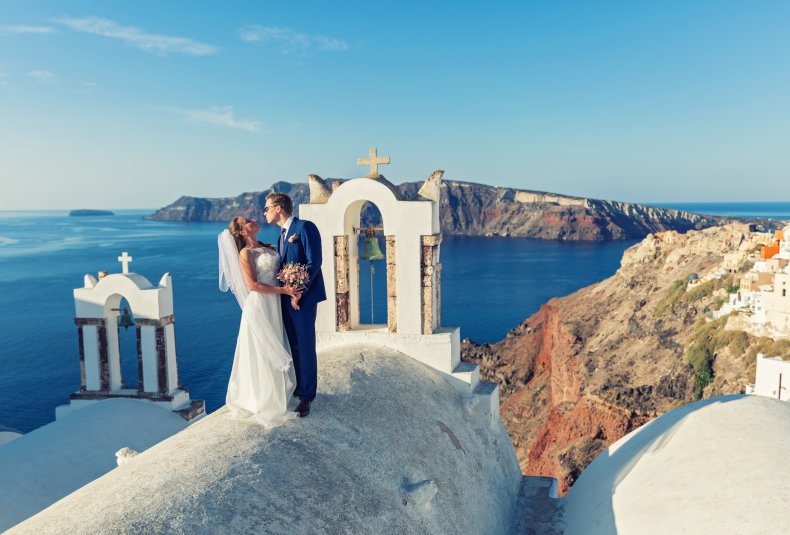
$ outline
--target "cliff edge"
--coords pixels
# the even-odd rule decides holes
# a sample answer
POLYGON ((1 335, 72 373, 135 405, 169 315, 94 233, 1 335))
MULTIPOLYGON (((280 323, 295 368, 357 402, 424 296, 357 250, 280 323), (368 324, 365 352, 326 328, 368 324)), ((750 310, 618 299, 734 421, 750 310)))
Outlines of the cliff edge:
POLYGON ((479 363, 483 379, 501 384, 501 418, 510 432, 524 474, 557 477, 561 494, 568 490, 585 467, 608 446, 651 419, 695 399, 742 392, 745 385, 754 381, 754 355, 772 341, 725 329, 726 318, 706 322, 705 315, 718 308, 737 274, 731 274, 704 283, 689 292, 685 288, 690 273, 704 274, 722 264, 724 253, 748 246, 748 226, 735 224, 682 234, 675 232, 654 233, 624 252, 619 270, 610 278, 564 297, 551 300, 498 343, 479 345, 465 340, 462 351, 464 360, 479 363), (699 362, 688 352, 692 343, 704 349, 705 362, 699 362))
MULTIPOLYGON (((450 180, 443 180, 442 185, 440 215, 441 226, 444 233, 454 235, 491 236, 507 236, 540 239, 597 241, 642 238, 651 233, 669 230, 685 231, 705 228, 729 222, 729 218, 697 214, 685 211, 612 201, 591 199, 450 180)), ((202 198, 185 196, 153 213, 148 219, 168 221, 228 221, 238 215, 264 220, 262 211, 266 195, 273 191, 281 191, 291 196, 297 209, 299 204, 309 202, 308 185, 278 182, 266 191, 241 194, 234 198, 202 198)), ((415 199, 423 182, 406 182, 396 187, 404 199, 415 199)), ((364 225, 379 224, 369 207, 362 215, 364 225)))

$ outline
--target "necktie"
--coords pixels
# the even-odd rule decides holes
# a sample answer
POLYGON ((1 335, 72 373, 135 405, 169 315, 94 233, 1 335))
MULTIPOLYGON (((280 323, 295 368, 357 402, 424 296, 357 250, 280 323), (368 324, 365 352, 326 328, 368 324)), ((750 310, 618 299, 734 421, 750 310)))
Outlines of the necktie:
POLYGON ((284 226, 281 230, 279 242, 279 252, 282 257, 283 253, 286 231, 287 230, 284 226))

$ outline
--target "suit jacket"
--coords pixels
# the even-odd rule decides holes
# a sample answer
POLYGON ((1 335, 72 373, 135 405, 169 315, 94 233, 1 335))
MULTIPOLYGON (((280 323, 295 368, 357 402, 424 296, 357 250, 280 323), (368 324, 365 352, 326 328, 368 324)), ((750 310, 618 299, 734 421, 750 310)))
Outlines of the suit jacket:
POLYGON ((316 225, 310 221, 302 220, 294 217, 284 239, 281 264, 296 263, 306 264, 310 279, 300 301, 300 306, 307 306, 314 305, 321 301, 326 300, 325 286, 321 270, 322 258, 321 237, 316 225), (296 237, 291 241, 292 236, 296 237))

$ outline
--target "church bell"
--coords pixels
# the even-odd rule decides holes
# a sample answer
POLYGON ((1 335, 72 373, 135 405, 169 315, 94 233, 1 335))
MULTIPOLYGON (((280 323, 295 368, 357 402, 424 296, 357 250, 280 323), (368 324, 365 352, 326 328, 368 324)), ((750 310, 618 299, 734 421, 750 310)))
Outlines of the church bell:
POLYGON ((360 256, 360 260, 367 260, 372 261, 385 259, 385 257, 380 248, 378 239, 375 235, 375 231, 371 230, 366 230, 366 236, 363 243, 363 252, 360 256))
POLYGON ((130 313, 129 308, 124 307, 121 316, 120 315, 119 327, 123 327, 126 329, 131 326, 135 326, 135 323, 130 313))

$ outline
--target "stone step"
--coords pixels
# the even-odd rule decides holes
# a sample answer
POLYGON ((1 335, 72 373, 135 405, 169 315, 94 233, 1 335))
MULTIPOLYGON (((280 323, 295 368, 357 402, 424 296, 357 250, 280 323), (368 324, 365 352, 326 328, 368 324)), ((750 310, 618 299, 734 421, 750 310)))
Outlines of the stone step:
POLYGON ((453 370, 452 375, 470 385, 471 390, 475 389, 479 383, 480 377, 479 370, 479 366, 476 364, 468 362, 460 362, 453 370))
POLYGON ((485 415, 489 419, 492 426, 499 425, 500 418, 499 405, 500 400, 499 395, 499 383, 480 381, 473 390, 472 395, 469 401, 470 405, 470 409, 477 413, 485 415))
POLYGON ((562 501, 557 498, 558 481, 554 478, 537 476, 523 476, 519 489, 516 522, 514 533, 539 533, 547 535, 559 535, 563 533, 562 512, 562 501))

